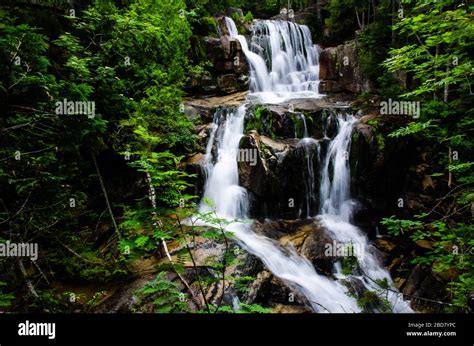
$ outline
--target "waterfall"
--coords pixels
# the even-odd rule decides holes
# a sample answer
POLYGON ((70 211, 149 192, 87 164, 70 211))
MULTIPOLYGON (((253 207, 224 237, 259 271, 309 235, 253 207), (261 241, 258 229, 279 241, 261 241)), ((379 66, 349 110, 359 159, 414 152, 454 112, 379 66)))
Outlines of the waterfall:
POLYGON ((321 96, 318 91, 319 87, 319 54, 318 49, 312 42, 310 30, 307 26, 285 21, 264 20, 256 22, 252 27, 252 37, 249 44, 244 36, 239 35, 234 21, 227 16, 225 20, 230 36, 239 41, 246 56, 250 67, 250 95, 262 103, 280 103, 293 98, 316 98, 321 96))
MULTIPOLYGON (((351 142, 352 127, 356 120, 352 115, 338 114, 336 121, 337 121, 338 132, 335 138, 330 141, 321 170, 320 176, 321 180, 320 193, 320 213, 324 215, 336 215, 345 221, 349 223, 352 209, 350 197, 350 180, 349 153, 351 142)), ((328 138, 325 132, 324 137, 328 138)))
POLYGON ((212 147, 217 145, 218 155, 215 164, 211 167, 205 187, 204 197, 201 203, 199 211, 203 213, 215 210, 217 216, 232 222, 224 229, 234 234, 237 240, 247 251, 260 258, 267 268, 276 276, 282 279, 290 286, 306 298, 314 310, 320 312, 360 312, 355 300, 347 295, 347 288, 341 283, 318 274, 311 263, 304 257, 297 254, 293 248, 282 248, 276 241, 253 232, 253 225, 244 220, 247 216, 248 200, 244 189, 239 186, 238 167, 236 155, 244 128, 245 104, 237 109, 231 109, 226 112, 224 120, 221 116, 214 116, 214 127, 211 131, 217 131, 214 136, 209 136, 213 143, 208 143, 206 155, 211 155, 212 147), (209 198, 214 205, 210 206, 204 202, 209 198))
POLYGON ((310 217, 314 215, 316 204, 317 202, 315 181, 314 164, 315 154, 318 159, 321 152, 321 148, 319 142, 313 138, 309 137, 305 115, 301 113, 299 115, 302 121, 303 127, 303 137, 298 144, 303 148, 304 160, 306 164, 306 168, 303 172, 304 178, 305 195, 306 211, 306 216, 310 217))
MULTIPOLYGON (((341 274, 341 263, 337 262, 334 267, 337 281, 317 273, 313 266, 305 257, 298 255, 294 248, 288 247, 284 249, 275 241, 254 232, 252 224, 246 220, 248 209, 248 199, 245 189, 239 185, 237 154, 244 129, 244 122, 246 106, 244 105, 236 109, 226 109, 223 115, 220 110, 215 115, 210 137, 206 149, 204 164, 207 169, 207 180, 205 186, 204 197, 199 210, 204 213, 214 210, 219 217, 230 221, 225 230, 234 234, 238 242, 249 252, 260 258, 267 268, 276 276, 283 280, 291 287, 305 297, 315 312, 360 312, 355 299, 349 296, 344 281, 348 278, 341 274), (211 157, 214 144, 217 148, 217 160, 213 165, 211 157), (212 200, 213 205, 205 204, 206 199, 212 200)), ((358 250, 362 249, 363 253, 358 253, 359 266, 363 273, 358 276, 350 275, 360 280, 368 290, 376 290, 380 288, 373 281, 386 279, 389 284, 393 284, 389 274, 379 261, 377 250, 370 245, 366 235, 359 229, 350 223, 352 204, 350 197, 350 178, 349 157, 352 129, 356 119, 351 115, 338 114, 337 119, 337 134, 327 147, 320 173, 321 177, 320 193, 321 203, 319 219, 333 240, 343 244, 351 244, 358 250)), ((395 290, 386 292, 395 312, 412 312, 406 301, 400 300, 395 290)), ((319 153, 319 142, 308 136, 306 123, 304 120, 304 137, 300 142, 308 153, 319 153)), ((314 186, 314 174, 312 164, 308 164, 308 187, 314 186)), ((313 192, 307 191, 308 196, 312 196, 313 192)), ((308 215, 312 214, 308 204, 308 215)))
POLYGON ((206 148, 205 160, 212 157, 212 149, 217 135, 217 152, 218 154, 216 163, 205 161, 208 172, 204 190, 204 198, 200 205, 200 212, 208 212, 214 209, 219 217, 231 219, 243 218, 247 215, 248 203, 247 194, 244 188, 239 186, 238 171, 238 164, 236 158, 240 140, 243 134, 244 126, 245 106, 241 106, 237 110, 227 111, 223 120, 222 115, 219 110, 214 117, 214 122, 209 141, 206 148), (213 206, 210 206, 205 203, 206 199, 212 201, 213 206))
MULTIPOLYGON (((369 242, 366 235, 351 223, 353 204, 350 193, 350 173, 349 156, 352 132, 356 119, 350 114, 338 114, 335 119, 337 132, 332 141, 327 134, 328 124, 323 124, 323 141, 329 141, 323 151, 318 140, 310 137, 304 115, 300 114, 303 125, 303 137, 299 143, 305 155, 305 173, 306 216, 315 218, 314 222, 320 222, 335 242, 355 247, 359 267, 357 272, 347 275, 343 274, 341 261, 334 264, 334 276, 330 278, 317 273, 313 265, 303 256, 299 255, 292 246, 283 247, 276 241, 254 232, 254 224, 247 219, 249 204, 246 188, 240 187, 237 160, 240 141, 243 135, 246 104, 236 108, 224 108, 216 112, 210 134, 203 163, 206 180, 203 197, 198 211, 203 213, 214 211, 218 217, 228 220, 225 230, 234 234, 238 242, 250 253, 258 257, 272 273, 305 298, 315 312, 361 312, 356 299, 348 294, 347 284, 357 279, 367 290, 376 291, 381 288, 374 282, 385 279, 392 288, 393 283, 388 272, 381 263, 378 252, 369 242), (314 170, 315 154, 320 165, 319 213, 316 217, 316 178, 314 170), (214 147, 218 156, 213 160, 214 147)), ((309 29, 305 26, 287 22, 273 21, 261 21, 254 25, 250 48, 245 36, 239 35, 233 19, 225 18, 231 36, 239 41, 250 65, 251 75, 250 91, 261 103, 279 102, 296 97, 318 97, 318 51, 312 43, 309 29)), ((386 292, 386 296, 395 312, 412 312, 408 302, 398 299, 399 293, 394 288, 386 292)))
MULTIPOLYGON (((390 303, 394 312, 413 312, 409 305, 395 289, 389 273, 382 265, 379 252, 369 242, 367 236, 357 227, 350 223, 354 203, 350 196, 350 175, 349 154, 351 143, 352 130, 356 120, 352 115, 344 114, 338 114, 336 124, 338 129, 337 135, 329 143, 321 169, 320 176, 321 180, 320 191, 320 213, 318 217, 333 240, 341 244, 349 245, 356 249, 359 269, 362 275, 353 276, 361 281, 366 289, 373 291, 380 290, 380 286, 374 281, 385 280, 392 288, 386 294, 387 299, 390 303)), ((341 273, 341 262, 336 262, 334 270, 339 278, 346 279, 341 273)), ((323 137, 328 138, 326 132, 323 137)))

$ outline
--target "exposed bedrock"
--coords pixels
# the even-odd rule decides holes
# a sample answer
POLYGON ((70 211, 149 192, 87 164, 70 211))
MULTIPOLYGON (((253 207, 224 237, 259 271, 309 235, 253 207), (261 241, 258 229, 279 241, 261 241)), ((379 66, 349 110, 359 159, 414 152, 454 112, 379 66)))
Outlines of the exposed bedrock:
POLYGON ((357 40, 352 40, 336 47, 329 47, 322 50, 320 54, 320 92, 325 93, 335 93, 340 92, 359 93, 373 90, 374 86, 364 73, 360 63, 359 55, 360 47, 357 40))

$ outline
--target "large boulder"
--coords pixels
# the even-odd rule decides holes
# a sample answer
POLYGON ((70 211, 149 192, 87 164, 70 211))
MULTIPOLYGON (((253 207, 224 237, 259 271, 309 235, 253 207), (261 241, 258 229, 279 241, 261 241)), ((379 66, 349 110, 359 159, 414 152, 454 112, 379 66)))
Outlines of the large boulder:
POLYGON ((338 80, 340 76, 339 77, 337 62, 337 47, 328 47, 328 48, 321 50, 319 59, 320 69, 319 76, 320 80, 338 80))
POLYGON ((348 111, 343 101, 336 101, 328 105, 328 100, 295 100, 289 104, 260 106, 249 106, 246 118, 246 134, 242 138, 240 144, 240 150, 251 152, 255 158, 254 162, 246 161, 239 162, 239 184, 248 190, 250 202, 250 215, 255 218, 278 218, 291 219, 308 216, 308 209, 311 217, 317 212, 318 196, 320 158, 318 146, 322 150, 328 145, 328 139, 336 134, 337 126, 334 120, 337 113, 348 111), (312 195, 308 198, 309 175, 307 169, 309 159, 313 168, 314 186, 312 195), (302 137, 312 137, 303 141, 302 137))
POLYGON ((251 150, 257 153, 257 161, 255 165, 250 162, 239 162, 239 169, 240 185, 246 188, 249 192, 251 206, 250 213, 252 217, 297 218, 299 214, 304 198, 303 155, 302 151, 297 145, 298 140, 290 140, 283 142, 272 140, 253 131, 250 135, 242 137, 240 150, 251 150))
POLYGON ((328 233, 318 224, 312 222, 300 227, 295 233, 284 237, 279 241, 284 245, 290 243, 296 248, 298 252, 309 260, 314 266, 319 273, 328 276, 332 276, 334 263, 337 259, 337 257, 325 255, 326 245, 332 243, 332 239, 328 233))

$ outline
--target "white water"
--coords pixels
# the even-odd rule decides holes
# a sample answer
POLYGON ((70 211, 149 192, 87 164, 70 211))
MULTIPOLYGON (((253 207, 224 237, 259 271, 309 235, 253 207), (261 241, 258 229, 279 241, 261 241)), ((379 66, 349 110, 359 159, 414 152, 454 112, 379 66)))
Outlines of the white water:
POLYGON ((319 54, 318 49, 312 42, 310 30, 307 26, 285 21, 279 21, 269 20, 259 21, 253 25, 253 34, 249 45, 245 37, 239 34, 234 21, 230 17, 225 17, 226 23, 231 37, 239 41, 246 56, 250 67, 250 96, 262 103, 280 103, 293 98, 317 98, 322 96, 318 93, 319 85, 319 54))
MULTIPOLYGON (((358 228, 350 223, 354 203, 350 197, 350 177, 349 154, 352 129, 356 119, 351 115, 338 114, 337 119, 338 132, 336 136, 329 144, 321 170, 320 205, 320 216, 318 217, 331 237, 340 244, 351 244, 356 249, 363 251, 357 254, 359 266, 363 274, 355 277, 362 281, 366 288, 373 291, 381 290, 379 286, 373 281, 386 279, 390 286, 396 291, 388 271, 383 267, 378 250, 371 246, 366 235, 358 228)), ((401 295, 391 291, 384 291, 388 300, 391 304, 394 312, 413 312, 408 302, 403 300, 401 295)), ((344 279, 345 278, 341 273, 341 263, 336 263, 334 267, 337 277, 344 279)))
MULTIPOLYGON (((315 311, 324 312, 359 312, 355 299, 347 297, 347 289, 343 284, 318 274, 311 263, 305 258, 297 254, 293 248, 282 249, 275 241, 254 232, 251 224, 236 221, 226 226, 226 230, 234 233, 237 239, 247 251, 259 257, 266 266, 273 274, 282 279, 299 292, 308 300, 315 311)), ((227 112, 225 123, 215 119, 215 123, 219 126, 215 137, 216 143, 208 143, 206 155, 211 155, 212 145, 217 145, 219 155, 215 164, 212 168, 205 186, 204 198, 200 206, 200 212, 204 213, 214 210, 218 217, 230 220, 243 219, 247 218, 248 200, 244 189, 239 186, 238 173, 238 166, 235 154, 239 146, 239 141, 242 136, 245 111, 245 106, 241 106, 236 110, 227 112), (215 205, 210 206, 204 202, 205 198, 210 199, 215 205)))
MULTIPOLYGON (((233 221, 225 229, 234 233, 237 239, 246 250, 260 258, 270 271, 307 299, 316 312, 361 312, 355 299, 347 295, 348 291, 341 281, 348 278, 342 274, 340 262, 334 266, 336 280, 318 274, 311 263, 304 257, 297 254, 292 247, 282 248, 276 241, 255 233, 252 225, 246 221, 249 206, 246 190, 239 186, 238 167, 236 155, 244 128, 245 105, 235 110, 227 111, 225 121, 217 113, 207 147, 204 162, 206 178, 204 197, 199 208, 199 212, 215 211, 218 217, 233 221), (215 144, 218 150, 217 162, 212 163, 212 149, 215 144), (205 200, 213 201, 210 207, 205 200)), ((239 40, 248 59, 251 71, 251 92, 261 103, 276 103, 299 97, 318 97, 318 55, 316 47, 312 44, 308 28, 291 23, 270 21, 259 22, 255 28, 251 50, 244 36, 239 36, 233 19, 225 18, 231 36, 239 40)), ((391 277, 379 260, 377 250, 371 247, 365 234, 350 222, 353 205, 350 195, 350 172, 348 160, 353 126, 356 120, 351 115, 338 115, 337 120, 338 131, 336 137, 329 143, 320 172, 320 221, 335 241, 346 244, 352 243, 356 249, 365 249, 363 256, 359 256, 359 265, 364 275, 357 276, 367 289, 374 290, 380 288, 366 276, 374 280, 385 279, 392 285, 391 277)), ((307 216, 313 215, 315 192, 315 181, 312 155, 320 152, 319 142, 309 137, 304 117, 304 137, 300 142, 307 156, 306 179, 307 216)), ((397 299, 397 293, 388 292, 387 296, 395 312, 412 312, 407 302, 397 299)))
MULTIPOLYGON (((352 209, 352 203, 350 199, 350 182, 349 153, 351 142, 351 135, 353 126, 356 120, 353 116, 339 114, 337 117, 338 132, 335 138, 330 141, 325 157, 325 159, 321 167, 320 206, 320 214, 336 216, 347 222, 351 221, 350 220, 352 209)), ((323 137, 327 138, 326 133, 323 137)))
MULTIPOLYGON (((219 114, 214 118, 214 126, 206 150, 205 159, 212 157, 212 148, 217 134, 217 148, 218 156, 215 164, 207 167, 209 171, 204 190, 204 198, 200 206, 200 212, 207 212, 215 210, 219 217, 230 219, 244 218, 247 214, 248 204, 246 190, 239 186, 238 167, 236 156, 240 140, 243 134, 245 111, 245 106, 241 106, 237 110, 225 113, 226 119, 220 119, 219 114), (205 200, 212 200, 213 206, 206 205, 205 200)), ((209 161, 205 162, 209 165, 209 161)))
POLYGON ((304 155, 304 160, 306 163, 306 168, 304 172, 305 184, 306 214, 307 217, 310 217, 314 215, 315 210, 317 202, 316 195, 315 177, 314 168, 314 157, 316 154, 319 159, 321 149, 318 141, 308 135, 307 125, 305 116, 302 113, 299 115, 303 124, 303 137, 299 143, 299 145, 303 147, 304 155))

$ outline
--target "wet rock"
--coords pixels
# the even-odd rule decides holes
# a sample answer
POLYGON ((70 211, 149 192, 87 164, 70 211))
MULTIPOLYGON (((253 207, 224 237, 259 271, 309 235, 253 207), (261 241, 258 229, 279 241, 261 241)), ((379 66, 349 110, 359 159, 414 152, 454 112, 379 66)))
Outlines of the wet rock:
POLYGON ((404 285, 402 291, 404 294, 408 294, 412 296, 411 301, 411 306, 418 311, 423 312, 443 312, 443 305, 434 303, 423 299, 417 299, 414 297, 421 297, 436 301, 445 301, 449 299, 449 294, 446 290, 446 283, 440 276, 433 273, 430 267, 425 266, 418 264, 411 272, 404 285))
MULTIPOLYGON (((414 144, 410 139, 400 139, 389 137, 388 134, 400 127, 406 125, 407 118, 394 116, 377 116, 379 117, 366 118, 363 123, 356 124, 352 136, 350 155, 351 179, 351 191, 353 198, 357 199, 359 203, 354 220, 358 225, 370 231, 371 236, 375 234, 377 216, 398 214, 399 210, 397 202, 406 186, 408 177, 407 173, 414 154, 413 148, 414 144)), ((407 203, 412 199, 406 198, 407 203)))
MULTIPOLYGON (((306 216, 307 210, 305 189, 307 160, 311 159, 314 167, 315 187, 319 185, 319 175, 320 157, 315 153, 318 143, 324 151, 330 139, 335 136, 337 132, 336 114, 340 112, 349 112, 347 100, 342 98, 332 100, 332 106, 328 106, 328 100, 294 100, 289 104, 260 106, 256 110, 254 106, 249 106, 245 124, 247 135, 242 138, 240 145, 240 150, 256 150, 258 154, 256 162, 239 162, 239 175, 240 185, 248 189, 250 200, 250 213, 252 218, 277 218, 292 219, 302 216, 306 216), (308 155, 307 149, 301 142, 304 132, 304 124, 305 120, 308 136, 313 138, 312 154, 308 155), (254 116, 258 112, 258 117, 254 116)), ((315 194, 311 210, 317 210, 317 190, 315 194)))
POLYGON ((234 65, 232 61, 231 61, 225 60, 227 61, 217 61, 215 65, 216 70, 221 73, 228 73, 234 70, 234 65))
MULTIPOLYGON (((227 95, 207 97, 187 97, 184 99, 185 111, 190 112, 194 114, 199 114, 201 123, 207 126, 211 126, 209 124, 213 122, 214 114, 216 110, 222 107, 237 107, 243 103, 248 93, 247 91, 241 91, 227 95)), ((198 128, 197 130, 198 134, 202 128, 198 128)))
POLYGON ((245 152, 242 150, 247 150, 248 156, 247 154, 248 160, 238 162, 239 176, 240 185, 252 191, 256 195, 260 197, 264 195, 268 171, 268 164, 267 166, 265 155, 262 155, 260 143, 260 136, 255 132, 242 138, 240 144, 240 148, 241 152, 245 152))
POLYGON ((240 90, 240 84, 235 74, 226 74, 218 76, 217 80, 218 92, 220 94, 229 94, 234 93, 240 90))
POLYGON ((432 249, 433 247, 433 243, 432 241, 424 240, 417 240, 417 241, 414 242, 417 243, 415 244, 424 249, 432 249))
POLYGON ((267 156, 266 161, 268 164, 268 171, 265 190, 253 211, 257 215, 278 218, 293 219, 299 216, 305 194, 304 185, 304 177, 303 172, 304 158, 302 150, 300 148, 292 146, 288 150, 267 156))
POLYGON ((202 39, 204 43, 204 49, 205 49, 204 53, 206 57, 211 58, 215 61, 218 59, 224 59, 226 58, 226 54, 230 54, 230 46, 228 47, 224 47, 222 40, 223 39, 212 37, 204 37, 202 39))
POLYGON ((325 256, 326 245, 331 244, 332 240, 330 236, 322 229, 318 229, 316 230, 312 230, 311 232, 305 240, 301 249, 301 254, 304 256, 312 263, 319 273, 329 276, 332 274, 333 270, 334 263, 336 260, 336 258, 332 256, 325 256))
POLYGON ((265 270, 258 274, 258 275, 251 285, 248 293, 245 298, 247 304, 253 303, 262 304, 268 306, 288 305, 305 306, 303 300, 281 280, 279 279, 269 272, 265 270))
POLYGON ((282 238, 282 245, 288 244, 288 241, 295 241, 291 236, 285 240, 285 236, 293 234, 295 237, 302 237, 306 235, 295 235, 299 229, 305 225, 313 223, 313 219, 305 219, 285 220, 279 219, 281 220, 268 220, 264 222, 259 222, 258 219, 255 223, 255 232, 259 233, 269 238, 277 240, 282 238))
POLYGON ((197 153, 191 156, 186 160, 186 164, 189 165, 200 165, 202 161, 204 158, 204 154, 200 153, 197 153))
POLYGON ((322 80, 319 85, 319 92, 322 93, 339 93, 343 91, 343 90, 340 84, 335 80, 322 80))
POLYGON ((387 267, 387 268, 393 277, 402 262, 402 259, 399 257, 397 257, 393 259, 393 260, 387 267))
POLYGON ((297 141, 278 141, 263 137, 254 131, 241 139, 240 150, 246 150, 257 158, 252 162, 247 160, 239 162, 239 175, 240 185, 248 189, 250 200, 250 213, 253 218, 272 216, 273 217, 293 219, 297 217, 303 198, 304 185, 303 180, 303 154, 297 146, 297 141))
POLYGON ((337 47, 329 47, 320 51, 320 56, 319 60, 320 66, 320 71, 319 76, 321 81, 330 80, 335 81, 339 79, 338 69, 337 64, 337 47))
POLYGON ((394 279, 394 283, 395 287, 399 290, 401 290, 401 289, 406 283, 406 279, 398 277, 394 279))
POLYGON ((290 235, 285 236, 280 239, 280 242, 284 247, 290 244, 295 247, 299 253, 305 257, 312 263, 319 273, 329 276, 333 275, 332 274, 334 262, 338 259, 333 256, 326 256, 325 252, 327 244, 332 244, 332 239, 319 224, 312 222, 299 227, 295 232, 290 235))
POLYGON ((358 298, 362 297, 365 291, 367 291, 367 290, 364 284, 359 278, 355 277, 350 277, 348 281, 346 281, 346 286, 351 294, 358 298))

